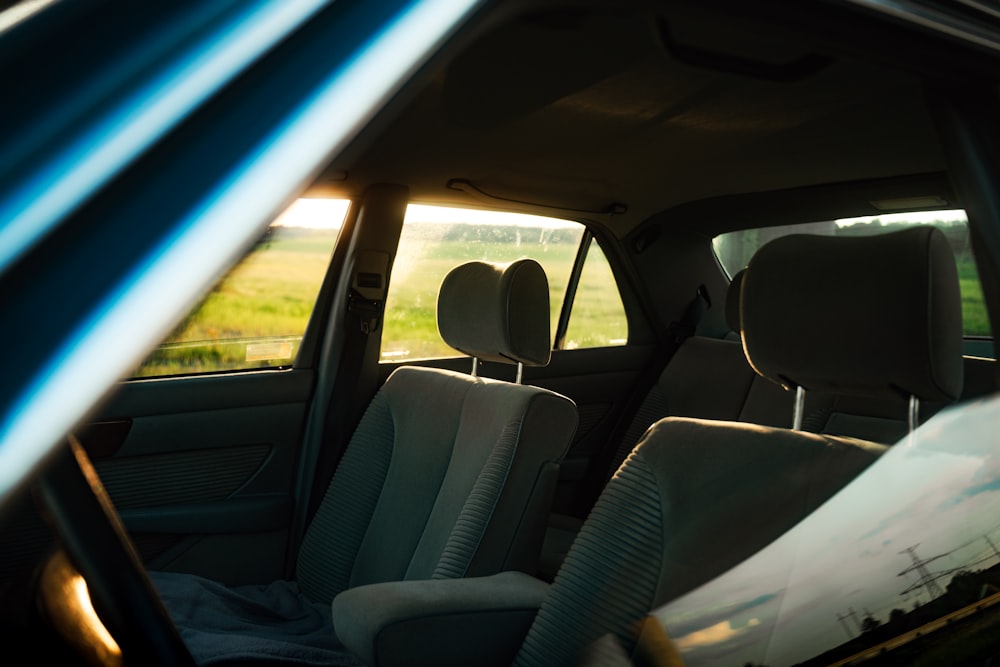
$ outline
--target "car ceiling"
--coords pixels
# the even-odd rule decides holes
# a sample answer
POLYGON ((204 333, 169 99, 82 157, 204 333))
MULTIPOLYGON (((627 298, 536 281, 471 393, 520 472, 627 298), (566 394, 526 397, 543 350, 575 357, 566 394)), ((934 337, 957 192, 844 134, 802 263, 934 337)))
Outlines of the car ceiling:
POLYGON ((484 24, 476 37, 428 67, 418 86, 405 90, 354 146, 341 154, 317 182, 314 192, 355 194, 372 182, 391 182, 409 185, 412 199, 457 205, 499 206, 594 221, 621 237, 655 214, 685 203, 723 196, 944 171, 944 156, 925 106, 923 86, 916 75, 863 59, 799 30, 778 28, 759 21, 703 9, 704 4, 670 3, 578 3, 572 6, 508 13, 484 24))

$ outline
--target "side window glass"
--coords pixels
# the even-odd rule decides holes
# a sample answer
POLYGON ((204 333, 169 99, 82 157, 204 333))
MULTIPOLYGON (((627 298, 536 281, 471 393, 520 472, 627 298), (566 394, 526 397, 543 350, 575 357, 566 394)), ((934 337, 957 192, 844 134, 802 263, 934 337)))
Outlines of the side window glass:
POLYGON ((717 236, 713 242, 719 260, 730 276, 747 264, 756 250, 774 238, 793 233, 807 233, 852 236, 885 233, 916 224, 929 224, 938 227, 945 233, 955 254, 960 281, 963 316, 963 332, 967 338, 967 353, 993 357, 992 336, 980 282, 970 245, 966 214, 961 209, 892 214, 740 231, 717 236))
POLYGON ((323 199, 299 199, 274 221, 260 240, 237 265, 226 274, 167 338, 137 369, 133 377, 156 377, 289 366, 293 363, 312 311, 349 203, 345 200, 323 199))
POLYGON ((523 214, 411 204, 408 208, 392 273, 386 301, 381 346, 381 361, 388 362, 455 356, 456 352, 441 340, 436 323, 436 304, 439 287, 448 271, 462 263, 474 260, 505 262, 527 257, 537 260, 546 271, 550 289, 551 331, 555 333, 574 262, 584 235, 584 227, 577 222, 523 214))
POLYGON ((604 253, 597 243, 590 243, 573 303, 563 345, 564 349, 626 345, 628 338, 628 325, 624 307, 616 281, 604 253))

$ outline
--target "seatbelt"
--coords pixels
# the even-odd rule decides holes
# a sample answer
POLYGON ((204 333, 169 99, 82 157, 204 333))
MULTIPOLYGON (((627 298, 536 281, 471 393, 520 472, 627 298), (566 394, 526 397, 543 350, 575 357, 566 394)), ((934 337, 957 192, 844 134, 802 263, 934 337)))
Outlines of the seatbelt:
POLYGON ((348 295, 344 325, 346 329, 343 355, 330 401, 330 407, 324 431, 324 448, 318 460, 307 515, 307 524, 315 513, 354 430, 367 406, 377 390, 378 367, 381 336, 375 334, 379 332, 384 314, 384 306, 390 260, 388 253, 377 251, 364 251, 358 254, 348 295), (355 382, 344 381, 355 377, 355 382))
POLYGON ((378 184, 370 187, 361 198, 354 230, 343 252, 347 253, 334 302, 339 301, 339 317, 331 316, 325 336, 337 350, 335 355, 324 360, 326 367, 319 373, 317 391, 306 428, 296 499, 297 505, 289 543, 289 568, 293 567, 302 536, 325 495, 328 486, 360 418, 378 387, 378 366, 385 295, 410 191, 402 185, 378 184))
POLYGON ((700 284, 696 290, 695 295, 687 306, 680 320, 672 322, 667 329, 666 335, 667 339, 672 345, 667 358, 662 365, 661 369, 680 345, 688 338, 694 334, 705 311, 711 308, 712 304, 706 285, 700 284))
POLYGON ((599 459, 591 464, 577 500, 578 507, 589 509, 603 490, 607 480, 614 471, 609 469, 618 448, 618 444, 628 431, 640 406, 662 373, 668 363, 685 340, 694 334, 703 315, 713 305, 705 284, 697 286, 694 296, 685 308, 680 319, 672 322, 668 326, 663 337, 663 343, 658 349, 624 406, 618 421, 608 438, 607 444, 599 454, 599 459))
POLYGON ((340 381, 336 382, 329 403, 329 409, 323 436, 323 450, 316 463, 316 468, 306 516, 306 525, 311 520, 319 506, 350 438, 353 428, 358 422, 365 407, 377 389, 376 384, 378 359, 371 359, 373 349, 377 358, 380 336, 371 335, 380 327, 385 301, 367 299, 352 287, 350 291, 344 324, 345 328, 344 352, 338 372, 340 381), (356 378, 356 382, 342 381, 348 378, 356 378))

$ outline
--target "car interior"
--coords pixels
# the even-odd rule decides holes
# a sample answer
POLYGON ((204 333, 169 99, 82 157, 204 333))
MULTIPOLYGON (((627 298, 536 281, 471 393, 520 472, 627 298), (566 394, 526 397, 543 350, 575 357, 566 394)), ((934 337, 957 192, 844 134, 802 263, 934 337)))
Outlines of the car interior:
MULTIPOLYGON (((792 428, 766 428, 746 422, 670 417, 654 423, 614 476, 586 521, 519 651, 516 664, 572 664, 596 638, 609 634, 620 641, 625 655, 634 655, 645 630, 635 620, 733 567, 790 528, 880 456, 887 446, 853 437, 820 434, 792 428)), ((914 396, 951 401, 957 397, 962 377, 958 299, 952 255, 943 239, 928 243, 929 228, 861 239, 834 239, 795 235, 770 244, 755 257, 743 278, 741 318, 747 357, 762 376, 787 387, 898 399, 900 390, 914 396), (886 270, 894 275, 943 274, 946 279, 921 282, 930 291, 917 296, 911 282, 896 279, 900 300, 912 304, 894 313, 883 308, 880 297, 868 292, 870 281, 886 270), (789 342, 826 320, 826 304, 848 294, 856 305, 851 316, 815 335, 830 351, 820 356, 789 342), (791 277, 807 304, 792 318, 784 317, 786 291, 775 289, 791 277), (913 326, 927 317, 952 323, 941 327, 913 326), (877 321, 874 336, 859 323, 877 321), (837 280, 808 280, 817 274, 837 280), (898 344, 911 336, 913 344, 898 344)), ((347 601, 364 593, 362 588, 334 606, 336 622, 349 613, 347 601)))
MULTIPOLYGON (((330 605, 339 592, 374 582, 460 578, 509 570, 532 571, 536 565, 559 465, 576 427, 577 413, 569 399, 540 388, 437 369, 401 367, 382 385, 359 424, 303 538, 296 565, 294 584, 229 589, 184 572, 152 572, 153 582, 198 664, 227 659, 257 660, 274 655, 308 656, 317 663, 336 661, 338 646, 331 633, 330 605), (274 631, 274 607, 280 607, 290 620, 274 631)), ((541 266, 530 259, 501 266, 480 262, 464 263, 449 273, 441 287, 438 308, 440 330, 446 341, 473 359, 536 366, 549 362, 548 287, 541 266)))
MULTIPOLYGON (((676 651, 648 614, 762 550, 940 411, 994 394, 1000 386, 992 333, 1000 323, 1000 221, 990 155, 998 155, 997 52, 858 3, 525 0, 484 4, 288 202, 343 201, 295 342, 237 334, 243 368, 193 367, 128 376, 78 426, 51 465, 65 474, 22 489, 0 512, 0 606, 6 638, 26 637, 65 663, 119 664, 67 609, 69 570, 104 573, 88 580, 99 616, 130 664, 598 665, 671 663, 676 651), (525 215, 549 222, 471 223, 446 241, 426 240, 410 217, 422 205, 472 220, 480 213, 525 215), (432 354, 390 337, 413 324, 417 305, 428 313, 446 351, 432 354), (417 252, 438 253, 432 294, 405 312, 399 298, 418 281, 417 252), (587 343, 600 318, 615 319, 616 333, 587 343), (95 506, 74 508, 88 488, 97 489, 95 506), (490 244, 502 236, 506 255, 493 257, 490 244)), ((995 30, 996 17, 965 5, 938 9, 953 21, 995 30)), ((285 245, 265 235, 238 266, 285 245)), ((306 232, 274 223, 268 230, 303 244, 306 232)), ((190 350, 196 338, 166 341, 159 350, 190 350)))

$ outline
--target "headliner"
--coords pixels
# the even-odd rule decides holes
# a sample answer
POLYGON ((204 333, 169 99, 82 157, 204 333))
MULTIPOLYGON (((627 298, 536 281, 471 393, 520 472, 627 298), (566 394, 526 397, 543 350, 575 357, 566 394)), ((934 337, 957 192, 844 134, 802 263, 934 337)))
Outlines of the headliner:
POLYGON ((442 54, 327 171, 314 190, 354 194, 372 182, 408 184, 412 200, 467 206, 497 206, 597 222, 621 237, 659 212, 698 200, 819 185, 941 172, 947 167, 924 101, 924 89, 918 76, 905 70, 856 58, 850 50, 804 32, 763 24, 751 18, 717 14, 685 3, 636 4, 577 3, 575 7, 525 13, 484 23, 477 37, 442 54), (455 178, 468 184, 454 188, 455 178))

